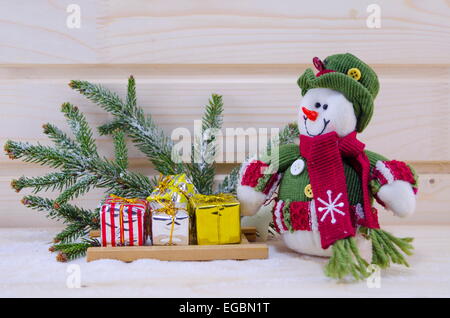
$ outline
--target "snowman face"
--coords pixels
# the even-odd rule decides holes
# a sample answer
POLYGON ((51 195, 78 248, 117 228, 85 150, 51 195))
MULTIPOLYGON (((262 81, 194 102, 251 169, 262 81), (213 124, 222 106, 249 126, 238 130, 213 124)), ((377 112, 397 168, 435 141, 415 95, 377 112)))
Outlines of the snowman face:
POLYGON ((316 88, 310 90, 304 95, 299 112, 298 126, 301 134, 312 137, 335 131, 341 138, 355 130, 357 122, 352 103, 348 101, 342 93, 328 88, 316 88))

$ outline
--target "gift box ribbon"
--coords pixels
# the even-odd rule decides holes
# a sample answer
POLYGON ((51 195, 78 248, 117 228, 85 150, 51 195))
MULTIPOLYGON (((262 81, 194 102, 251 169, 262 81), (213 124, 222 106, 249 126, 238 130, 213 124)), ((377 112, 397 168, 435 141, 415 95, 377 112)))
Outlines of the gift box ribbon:
POLYGON ((196 194, 193 199, 196 202, 203 204, 205 203, 215 205, 222 205, 225 203, 230 203, 230 201, 234 201, 235 197, 231 194, 225 193, 219 193, 221 194, 210 195, 196 194))
MULTIPOLYGON (((145 201, 144 200, 137 198, 125 198, 112 194, 110 194, 110 196, 108 200, 109 203, 126 203, 133 204, 142 203, 145 201)), ((120 241, 121 245, 124 245, 124 210, 125 206, 126 205, 122 204, 119 209, 120 235, 120 241)))
MULTIPOLYGON (((154 189, 154 191, 158 191, 159 193, 163 193, 165 192, 169 189, 173 190, 173 192, 178 192, 185 196, 188 202, 189 200, 190 202, 190 197, 188 193, 185 192, 185 191, 173 184, 171 184, 172 179, 173 181, 173 176, 165 176, 161 174, 160 174, 157 185, 154 189)), ((152 199, 152 198, 151 194, 147 199, 147 200, 152 199)))
POLYGON ((180 207, 176 207, 175 202, 171 201, 165 201, 161 200, 158 198, 153 198, 156 202, 160 204, 163 207, 153 210, 156 212, 160 212, 169 215, 172 219, 168 245, 173 245, 173 235, 176 217, 176 215, 179 210, 183 210, 187 212, 188 212, 188 210, 180 207))
POLYGON ((112 194, 110 194, 108 199, 108 202, 115 203, 121 203, 123 202, 132 204, 145 202, 144 201, 144 200, 137 198, 125 198, 112 194))
MULTIPOLYGON (((170 232, 168 245, 173 245, 173 235, 176 217, 177 211, 182 210, 188 212, 188 210, 184 208, 178 207, 175 204, 175 202, 171 201, 162 200, 155 195, 151 195, 146 199, 155 201, 161 205, 162 207, 153 211, 157 212, 161 212, 168 215, 172 218, 171 228, 170 232)), ((171 184, 172 178, 171 176, 164 176, 160 173, 158 184, 154 189, 154 191, 158 191, 159 193, 163 193, 170 189, 174 192, 180 193, 185 197, 188 202, 190 202, 190 196, 186 192, 175 185, 171 184)))

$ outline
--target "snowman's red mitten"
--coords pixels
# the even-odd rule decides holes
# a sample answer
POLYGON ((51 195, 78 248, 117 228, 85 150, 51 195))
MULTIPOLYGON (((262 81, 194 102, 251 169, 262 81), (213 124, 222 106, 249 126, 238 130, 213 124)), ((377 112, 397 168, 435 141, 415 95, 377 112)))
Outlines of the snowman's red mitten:
POLYGON ((270 196, 276 188, 278 184, 280 177, 280 173, 271 173, 269 168, 269 164, 259 160, 252 160, 244 167, 242 176, 241 185, 248 186, 253 188, 257 191, 262 193, 267 196, 270 196))
POLYGON ((239 183, 237 189, 237 194, 238 198, 241 203, 241 207, 242 215, 254 215, 265 201, 270 198, 277 187, 281 177, 280 173, 274 172, 270 172, 269 164, 263 161, 254 159, 250 159, 248 162, 244 163, 242 167, 241 167, 239 183))
POLYGON ((408 216, 414 212, 416 203, 415 195, 417 192, 417 178, 413 169, 403 162, 394 160, 379 160, 376 163, 372 173, 373 178, 371 182, 372 190, 378 202, 390 210, 394 212, 395 215, 402 217, 408 216))

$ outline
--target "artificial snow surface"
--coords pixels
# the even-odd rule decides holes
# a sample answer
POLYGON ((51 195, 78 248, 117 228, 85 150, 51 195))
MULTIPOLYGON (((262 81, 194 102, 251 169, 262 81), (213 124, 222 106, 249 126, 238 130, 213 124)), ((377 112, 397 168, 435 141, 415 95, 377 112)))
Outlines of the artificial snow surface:
POLYGON ((0 297, 193 297, 304 297, 329 296, 378 297, 425 296, 450 297, 450 227, 404 227, 389 228, 398 235, 411 235, 412 230, 416 237, 416 254, 409 259, 413 267, 409 269, 397 266, 381 273, 381 288, 368 288, 366 282, 354 283, 338 283, 324 277, 322 269, 327 259, 297 254, 290 251, 278 240, 269 242, 269 260, 189 262, 166 262, 155 260, 141 260, 129 263, 111 260, 104 260, 87 263, 84 258, 67 263, 59 263, 55 261, 55 255, 47 251, 49 243, 58 229, 0 229, 0 297), (68 288, 66 282, 71 274, 67 272, 72 264, 79 264, 81 273, 81 288, 68 288))

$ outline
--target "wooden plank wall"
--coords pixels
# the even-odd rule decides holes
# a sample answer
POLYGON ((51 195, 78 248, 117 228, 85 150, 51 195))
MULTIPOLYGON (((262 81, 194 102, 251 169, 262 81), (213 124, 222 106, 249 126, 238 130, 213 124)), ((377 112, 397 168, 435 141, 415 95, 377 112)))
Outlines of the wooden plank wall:
MULTIPOLYGON (((94 126, 111 119, 102 110, 69 89, 67 85, 70 79, 83 79, 101 83, 123 95, 127 78, 131 73, 136 77, 138 88, 138 102, 169 135, 175 127, 193 128, 193 119, 200 119, 203 107, 212 92, 224 95, 225 107, 225 127, 282 127, 287 123, 295 120, 300 100, 296 79, 311 63, 312 56, 325 57, 336 52, 352 52, 373 66, 379 75, 381 87, 372 124, 361 136, 371 149, 392 158, 405 160, 413 164, 421 175, 421 185, 417 214, 410 219, 400 220, 383 213, 384 223, 435 224, 450 223, 450 3, 446 1, 395 0, 377 1, 381 10, 381 29, 367 28, 367 7, 373 0, 319 1, 294 0, 168 1, 98 1, 76 0, 81 9, 81 29, 71 29, 66 26, 67 5, 75 1, 18 1, 2 1, 0 18, 0 143, 9 139, 48 143, 40 128, 43 123, 50 122, 66 127, 58 108, 62 102, 69 101, 79 106, 94 126)), ((0 226, 8 227, 56 225, 38 213, 24 208, 18 201, 24 193, 17 194, 10 189, 10 180, 21 175, 41 175, 48 169, 0 156, 0 226)), ((132 168, 150 175, 156 173, 138 150, 132 149, 130 153, 132 168)), ((77 201, 83 206, 94 207, 102 193, 95 191, 77 201)), ((100 136, 98 143, 105 156, 111 156, 111 139, 100 136)), ((221 177, 234 165, 221 163, 218 168, 221 177)))

